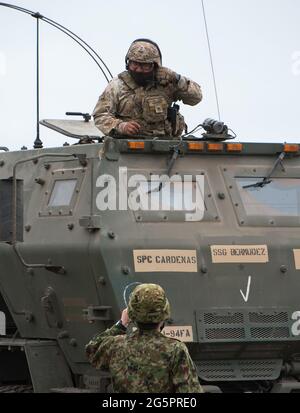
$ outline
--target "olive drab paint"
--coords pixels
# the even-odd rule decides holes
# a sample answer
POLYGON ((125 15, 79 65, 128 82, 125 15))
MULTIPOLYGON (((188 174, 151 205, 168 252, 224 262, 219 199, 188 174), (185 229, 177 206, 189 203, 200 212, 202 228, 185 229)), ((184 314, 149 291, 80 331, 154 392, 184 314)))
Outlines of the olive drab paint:
MULTIPOLYGON (((49 392, 54 389, 78 391, 78 383, 83 383, 85 390, 105 391, 107 386, 101 372, 91 369, 83 349, 94 335, 117 322, 125 305, 123 297, 129 285, 141 283, 154 283, 163 286, 170 304, 172 318, 167 320, 162 334, 186 343, 196 366, 201 381, 235 390, 237 385, 250 392, 262 379, 274 391, 297 386, 291 378, 300 374, 296 357, 300 353, 299 256, 299 222, 298 208, 300 171, 298 154, 286 156, 283 161, 285 171, 278 167, 273 173, 272 182, 260 188, 242 187, 259 181, 271 171, 284 144, 242 143, 238 152, 230 152, 226 142, 218 143, 217 152, 211 142, 196 146, 193 140, 144 139, 137 150, 130 139, 105 137, 103 142, 46 149, 1 153, 0 186, 11 185, 12 194, 14 181, 9 180, 15 170, 18 196, 0 204, 0 215, 11 219, 0 223, 0 236, 5 231, 11 238, 0 243, 0 364, 10 357, 15 367, 0 380, 32 385, 35 392, 49 392), (99 209, 100 195, 107 184, 104 179, 127 180, 138 175, 150 182, 153 175, 159 176, 153 189, 149 186, 156 201, 164 195, 162 177, 166 175, 171 150, 175 142, 180 146, 180 155, 173 164, 170 176, 189 177, 193 186, 198 176, 203 178, 201 220, 187 220, 187 210, 173 207, 182 195, 175 184, 170 191, 169 209, 152 208, 130 208, 130 193, 137 188, 116 184, 115 208, 99 209), (22 219, 14 219, 17 211, 22 219)), ((193 192, 188 186, 185 194, 192 202, 193 192)), ((47 125, 63 126, 57 121, 43 121, 47 125)), ((80 129, 85 137, 84 125, 80 124, 80 129)))

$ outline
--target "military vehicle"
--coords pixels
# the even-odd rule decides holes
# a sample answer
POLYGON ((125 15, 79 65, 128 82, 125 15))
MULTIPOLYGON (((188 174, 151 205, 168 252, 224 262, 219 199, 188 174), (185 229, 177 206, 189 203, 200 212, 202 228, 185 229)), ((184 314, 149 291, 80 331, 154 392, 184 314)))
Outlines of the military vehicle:
MULTIPOLYGON (((103 331, 118 320, 132 290, 140 282, 158 283, 165 289, 171 305, 172 317, 163 330, 164 335, 185 341, 196 365, 201 383, 207 392, 297 392, 300 388, 300 244, 299 240, 300 214, 300 144, 231 142, 227 125, 208 119, 201 125, 205 131, 200 139, 190 133, 177 140, 141 137, 103 137, 94 125, 90 115, 79 113, 85 120, 43 120, 42 125, 77 140, 75 145, 42 149, 38 127, 34 150, 9 151, 3 146, 0 159, 0 392, 111 392, 109 374, 95 370, 89 365, 85 355, 85 346, 94 334, 103 331)), ((102 71, 99 55, 70 30, 38 13, 6 3, 0 4, 28 14, 36 19, 38 41, 40 19, 71 37, 86 50, 102 71)), ((39 65, 37 65, 37 91, 39 95, 39 65)), ((39 100, 37 95, 37 120, 39 120, 39 100)))
POLYGON ((188 136, 180 140, 102 137, 91 121, 44 120, 44 125, 78 139, 79 144, 57 148, 3 152, 0 157, 0 237, 0 367, 1 391, 69 392, 78 391, 93 392, 109 390, 109 376, 92 368, 86 360, 84 347, 94 334, 107 328, 117 321, 135 284, 146 282, 159 283, 166 291, 172 308, 172 318, 164 330, 165 335, 185 341, 196 364, 201 382, 208 391, 292 392, 300 389, 300 329, 299 276, 300 264, 299 225, 300 186, 299 145, 280 143, 240 143, 224 140, 224 134, 205 133, 201 140, 188 136), (188 200, 186 211, 176 207, 184 176, 190 176, 184 187, 186 199, 193 196, 193 188, 199 185, 201 197, 192 211, 188 200), (156 208, 157 199, 167 185, 166 175, 178 177, 171 184, 171 195, 162 208, 156 208), (136 207, 145 196, 153 197, 154 207, 148 209, 136 207))

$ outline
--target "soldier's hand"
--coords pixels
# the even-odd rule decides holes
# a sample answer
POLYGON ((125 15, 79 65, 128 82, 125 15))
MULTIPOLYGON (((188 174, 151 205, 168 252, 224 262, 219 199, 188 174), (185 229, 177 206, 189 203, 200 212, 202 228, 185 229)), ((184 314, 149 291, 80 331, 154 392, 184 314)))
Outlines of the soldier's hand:
POLYGON ((123 310, 121 317, 121 321, 123 326, 126 327, 128 326, 130 320, 128 314, 128 310, 127 308, 123 310))
POLYGON ((159 83, 164 86, 168 85, 169 84, 177 84, 181 76, 172 70, 165 67, 159 67, 156 72, 156 78, 158 82, 159 83))
POLYGON ((128 135, 133 135, 139 132, 140 128, 141 128, 140 124, 134 121, 130 121, 128 122, 123 122, 119 124, 117 128, 119 133, 121 134, 128 135))

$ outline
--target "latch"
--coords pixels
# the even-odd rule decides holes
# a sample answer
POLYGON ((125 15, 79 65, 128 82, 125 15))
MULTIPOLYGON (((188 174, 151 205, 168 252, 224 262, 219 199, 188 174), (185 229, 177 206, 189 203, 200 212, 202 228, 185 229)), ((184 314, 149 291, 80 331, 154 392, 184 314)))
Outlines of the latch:
POLYGON ((56 293, 54 289, 52 287, 48 287, 45 292, 45 294, 41 299, 41 303, 44 310, 48 326, 51 328, 62 328, 63 324, 62 318, 56 293))
POLYGON ((79 219, 79 225, 84 228, 88 230, 97 230, 101 229, 101 216, 99 215, 93 215, 89 216, 84 216, 79 219))
POLYGON ((110 306, 89 306, 88 308, 83 310, 83 312, 86 318, 89 322, 100 321, 109 321, 113 320, 112 316, 111 315, 111 311, 112 307, 110 306))

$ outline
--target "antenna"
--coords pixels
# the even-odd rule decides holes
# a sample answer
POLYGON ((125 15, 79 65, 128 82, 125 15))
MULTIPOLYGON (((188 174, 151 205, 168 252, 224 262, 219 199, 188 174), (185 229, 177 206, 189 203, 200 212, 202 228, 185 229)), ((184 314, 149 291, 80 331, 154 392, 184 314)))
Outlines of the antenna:
POLYGON ((39 121, 40 113, 40 67, 39 63, 40 35, 40 20, 42 20, 46 23, 57 29, 65 34, 78 44, 81 48, 82 47, 98 66, 105 78, 108 83, 110 80, 107 74, 108 73, 111 79, 113 76, 106 64, 93 48, 86 42, 81 38, 73 32, 62 25, 42 15, 38 12, 34 12, 30 10, 14 5, 7 3, 0 2, 0 6, 1 6, 13 9, 32 16, 32 17, 36 18, 36 31, 37 35, 36 48, 36 78, 37 86, 36 84, 37 98, 37 134, 36 138, 34 142, 34 148, 37 149, 44 147, 40 138, 40 125, 39 121), (102 66, 103 65, 107 72, 106 74, 102 66))
POLYGON ((204 0, 201 0, 202 4, 203 14, 206 32, 206 34, 208 46, 210 58, 211 67, 213 79, 215 94, 217 106, 219 121, 221 120, 220 109, 218 95, 216 80, 214 67, 212 53, 211 48, 207 22, 205 8, 204 0))

